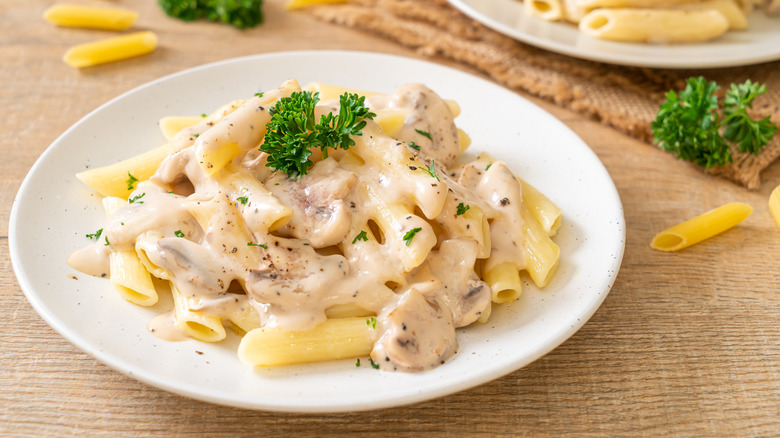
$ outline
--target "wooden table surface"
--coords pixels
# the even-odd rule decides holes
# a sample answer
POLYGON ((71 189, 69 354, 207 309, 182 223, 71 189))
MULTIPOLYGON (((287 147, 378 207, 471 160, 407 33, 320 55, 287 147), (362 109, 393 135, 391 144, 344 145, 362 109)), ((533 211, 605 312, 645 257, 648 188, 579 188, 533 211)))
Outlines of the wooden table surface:
POLYGON ((116 1, 142 13, 137 27, 158 32, 161 47, 150 56, 81 71, 66 66, 59 60, 68 46, 102 37, 104 32, 55 28, 39 18, 51 1, 4 0, 0 9, 0 114, 5 122, 0 142, 0 436, 36 435, 185 436, 283 435, 287 436, 366 435, 411 436, 426 435, 621 436, 780 436, 780 280, 777 273, 780 256, 780 232, 767 209, 768 194, 780 181, 780 164, 766 170, 762 190, 752 193, 723 180, 714 179, 652 147, 629 138, 580 115, 531 98, 578 133, 604 162, 622 197, 627 225, 627 242, 620 274, 604 304, 581 330, 554 351, 525 368, 490 383, 443 398, 413 405, 377 411, 324 415, 284 414, 241 410, 183 398, 149 386, 110 369, 67 342, 35 313, 20 289, 13 272, 8 251, 8 221, 14 197, 27 171, 51 142, 73 123, 110 98, 163 75, 205 63, 243 55, 297 49, 353 49, 420 57, 394 43, 325 24, 283 9, 281 0, 269 0, 265 6, 266 24, 245 33, 228 27, 206 23, 186 24, 166 18, 153 2, 116 1), (648 243, 657 231, 732 200, 754 205, 756 211, 737 229, 679 253, 669 254, 651 250, 648 243))

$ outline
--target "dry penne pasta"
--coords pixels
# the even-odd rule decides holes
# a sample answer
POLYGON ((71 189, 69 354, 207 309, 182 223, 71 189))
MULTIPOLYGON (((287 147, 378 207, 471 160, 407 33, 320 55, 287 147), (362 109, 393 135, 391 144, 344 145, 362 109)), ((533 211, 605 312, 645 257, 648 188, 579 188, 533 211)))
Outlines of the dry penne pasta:
POLYGON ((98 7, 70 4, 56 4, 47 9, 44 13, 44 19, 49 22, 61 26, 75 27, 108 30, 125 30, 132 26, 138 17, 138 13, 131 10, 119 8, 98 7))
POLYGON ((658 233, 651 242, 651 248, 662 251, 675 251, 683 249, 719 234, 737 225, 747 218, 753 211, 752 207, 743 203, 733 202, 714 209, 692 219, 658 233))
POLYGON ((63 55, 63 60, 68 66, 79 68, 89 67, 139 56, 150 53, 156 49, 158 41, 157 35, 149 31, 144 31, 82 44, 71 48, 63 55))

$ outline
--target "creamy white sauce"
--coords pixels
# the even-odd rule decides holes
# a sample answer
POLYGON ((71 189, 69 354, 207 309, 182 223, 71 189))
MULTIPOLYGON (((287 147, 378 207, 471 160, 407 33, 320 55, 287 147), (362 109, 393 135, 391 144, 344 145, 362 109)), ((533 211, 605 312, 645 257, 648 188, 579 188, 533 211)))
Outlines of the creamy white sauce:
MULTIPOLYGON (((374 96, 369 103, 374 108, 402 108, 408 115, 398 139, 389 138, 370 120, 354 147, 359 154, 373 157, 364 164, 339 163, 345 152, 333 152, 327 160, 314 153, 315 166, 298 180, 265 168, 265 155, 256 151, 262 137, 260 128, 269 119, 267 98, 290 94, 289 84, 263 98, 254 97, 217 123, 200 125, 176 136, 183 143, 185 135, 199 134, 193 144, 166 158, 150 181, 139 183, 131 197, 144 196, 110 216, 104 230, 113 250, 136 248, 152 273, 171 282, 195 304, 189 309, 234 321, 256 309, 261 325, 292 330, 311 329, 325 320, 328 307, 350 304, 378 315, 377 340, 371 357, 384 369, 416 371, 438 366, 458 350, 455 328, 470 324, 491 306, 491 290, 473 271, 480 248, 488 248, 492 259, 523 261, 516 237, 521 218, 512 212, 523 202, 519 184, 501 162, 485 172, 471 168, 455 169, 455 158, 459 152, 458 133, 446 102, 420 84, 405 85, 390 96, 374 96), (218 173, 209 177, 197 158, 233 141, 243 151, 228 167, 264 186, 265 192, 238 191, 218 173), (479 233, 456 233, 465 222, 450 210, 441 216, 449 195, 472 203, 494 222, 491 228, 492 249, 479 233), (267 216, 280 208, 289 208, 294 212, 286 225, 270 233, 267 216), (370 232, 369 222, 384 224, 381 235, 362 240, 356 238, 360 232, 370 232), (441 176, 438 181, 424 169, 432 165, 441 176), (413 141, 422 147, 418 154, 403 141, 413 141), (441 229, 439 242, 432 223, 441 229), (404 237, 412 230, 418 230, 410 240, 404 237), (237 295, 232 283, 241 285, 237 295)), ((108 272, 108 247, 98 243, 73 254, 67 261, 77 270, 98 276, 108 272)), ((148 326, 155 336, 168 340, 185 340, 170 312, 155 317, 148 326)), ((318 106, 317 114, 335 110, 332 102, 318 106)))

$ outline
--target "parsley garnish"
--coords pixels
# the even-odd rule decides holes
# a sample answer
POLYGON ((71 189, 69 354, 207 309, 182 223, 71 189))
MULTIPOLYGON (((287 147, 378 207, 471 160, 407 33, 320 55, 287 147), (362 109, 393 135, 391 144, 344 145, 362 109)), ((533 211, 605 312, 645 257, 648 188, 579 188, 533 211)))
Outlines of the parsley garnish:
POLYGON ((102 227, 101 229, 97 230, 94 234, 86 234, 86 236, 89 240, 90 239, 98 240, 101 235, 103 231, 102 227))
POLYGON ((185 234, 180 230, 176 230, 175 232, 174 230, 174 235, 177 237, 181 238, 185 237, 185 234))
POLYGON ((264 92, 258 92, 253 95, 259 98, 262 98, 264 96, 264 92))
POLYGON ((196 133, 195 133, 193 134, 192 135, 193 138, 198 138, 200 134, 196 133))
POLYGON ((354 244, 359 240, 368 241, 366 231, 362 231, 353 239, 352 244, 354 244))
POLYGON ((377 319, 373 316, 369 317, 371 318, 367 318, 366 323, 369 326, 373 329, 376 329, 377 323, 377 319))
POLYGON ((406 246, 409 246, 412 240, 417 233, 423 229, 420 227, 416 227, 404 233, 403 239, 406 243, 406 246))
POLYGON ((370 363, 373 369, 379 369, 379 365, 375 362, 374 362, 372 358, 369 358, 370 363))
POLYGON ((104 246, 109 246, 110 244, 110 243, 107 238, 107 236, 104 237, 105 242, 104 246))
POLYGON ((355 366, 357 367, 360 367, 360 358, 358 358, 357 357, 356 362, 355 366))
POLYGON ((139 201, 139 199, 145 196, 145 192, 132 198, 127 201, 130 203, 137 203, 141 204, 145 203, 143 201, 139 201))
POLYGON ((260 247, 264 249, 267 249, 267 245, 265 244, 258 244, 253 242, 249 242, 248 241, 247 246, 253 247, 260 247))
POLYGON ((465 204, 461 202, 462 203, 459 203, 457 207, 456 216, 458 215, 462 215, 471 208, 469 207, 471 206, 465 204))
POLYGON ((435 160, 432 160, 430 164, 426 169, 427 172, 434 178, 438 181, 440 181, 440 180, 436 173, 435 164, 435 160))
POLYGON ((201 116, 202 118, 206 118, 208 116, 204 113, 202 113, 201 116))
POLYGON ((490 167, 491 167, 493 163, 491 163, 487 165, 485 169, 486 172, 490 167))
POLYGON ((427 132, 422 130, 416 129, 415 130, 416 132, 421 135, 428 138, 430 140, 432 140, 431 134, 427 132))
POLYGON ((246 205, 248 201, 248 198, 245 196, 241 197, 238 197, 237 199, 242 205, 246 205))
POLYGON ((221 22, 242 29, 253 27, 263 22, 262 0, 158 0, 159 4, 167 15, 187 22, 202 18, 215 22, 221 22))
POLYGON ((685 89, 678 94, 672 90, 667 93, 666 100, 660 107, 656 118, 651 124, 655 141, 661 149, 677 155, 677 157, 707 168, 732 162, 728 141, 736 144, 740 152, 757 155, 761 149, 768 143, 778 130, 777 126, 767 117, 761 120, 753 120, 746 111, 752 108, 753 101, 757 96, 766 93, 766 86, 748 80, 742 84, 732 84, 726 92, 721 111, 716 93, 720 87, 713 81, 709 82, 703 77, 689 78, 685 89))
POLYGON ((415 142, 411 141, 408 144, 408 146, 416 150, 416 151, 420 151, 421 150, 421 146, 417 145, 415 142))
POLYGON ((272 119, 266 124, 267 132, 260 150, 269 154, 266 166, 284 172, 291 177, 305 175, 313 163, 309 158, 312 153, 310 149, 319 148, 324 159, 328 157, 327 148, 339 149, 347 149, 355 143, 349 136, 362 134, 362 130, 366 125, 365 119, 371 119, 376 115, 364 106, 365 97, 346 93, 340 96, 340 109, 338 115, 326 114, 321 117, 319 123, 315 123, 314 109, 319 99, 319 93, 304 92, 295 92, 289 97, 281 98, 269 111, 272 119))
POLYGON ((131 192, 134 188, 135 183, 139 181, 138 179, 128 172, 127 186, 127 190, 131 192))

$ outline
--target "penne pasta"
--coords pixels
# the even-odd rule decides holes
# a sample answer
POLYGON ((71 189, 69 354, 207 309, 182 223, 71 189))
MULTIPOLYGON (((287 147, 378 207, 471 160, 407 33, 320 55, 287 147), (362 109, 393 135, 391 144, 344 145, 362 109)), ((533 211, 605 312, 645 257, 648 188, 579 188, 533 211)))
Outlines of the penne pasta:
POLYGON ((150 53, 156 49, 158 41, 157 35, 149 31, 144 31, 105 39, 75 46, 69 49, 63 56, 63 60, 67 65, 77 68, 84 68, 144 55, 150 53))
POLYGON ((770 195, 768 204, 770 212, 774 218, 780 228, 780 185, 772 191, 770 195))
POLYGON ((108 30, 125 30, 132 26, 138 18, 138 13, 129 9, 101 7, 93 7, 81 5, 69 4, 56 4, 47 9, 43 15, 44 19, 53 24, 60 26, 86 28, 108 30))
POLYGON ((699 42, 713 39, 725 33, 729 27, 728 20, 719 12, 715 10, 655 9, 596 9, 589 13, 579 22, 579 30, 590 36, 601 39, 628 42, 657 43, 686 43, 699 42))
POLYGON ((492 292, 492 300, 494 303, 501 304, 517 300, 521 294, 522 290, 522 284, 519 276, 519 272, 515 264, 510 262, 504 262, 496 266, 484 273, 484 278, 486 282, 490 287, 492 292))
POLYGON ((525 0, 524 4, 528 13, 532 15, 548 21, 556 21, 562 19, 564 16, 564 10, 560 1, 561 0, 525 0))
POLYGON ((366 317, 352 317, 354 318, 331 319, 307 331, 288 331, 272 328, 260 328, 248 332, 239 345, 238 352, 239 359, 245 364, 257 366, 274 366, 344 359, 366 356, 371 352, 377 331, 369 325, 366 317))
POLYGON ((651 242, 651 248, 662 251, 675 251, 686 248, 723 232, 737 225, 747 218, 753 211, 752 207, 743 203, 733 202, 714 209, 692 219, 658 233, 651 242))

